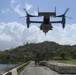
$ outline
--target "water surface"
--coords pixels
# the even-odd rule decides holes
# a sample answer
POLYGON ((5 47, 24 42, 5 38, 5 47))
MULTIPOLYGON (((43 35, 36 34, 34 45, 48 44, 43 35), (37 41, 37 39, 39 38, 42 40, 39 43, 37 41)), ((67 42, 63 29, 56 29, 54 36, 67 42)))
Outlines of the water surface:
POLYGON ((0 74, 2 74, 10 70, 15 67, 16 67, 16 64, 0 64, 0 74))

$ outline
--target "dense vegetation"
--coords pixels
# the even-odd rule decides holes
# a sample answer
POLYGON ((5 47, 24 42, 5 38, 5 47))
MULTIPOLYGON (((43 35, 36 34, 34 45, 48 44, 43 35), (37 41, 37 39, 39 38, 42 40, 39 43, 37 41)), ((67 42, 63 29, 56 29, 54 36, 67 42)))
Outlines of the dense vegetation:
POLYGON ((17 63, 26 62, 26 61, 38 59, 41 60, 56 59, 72 59, 70 58, 75 59, 76 59, 76 45, 71 46, 69 45, 60 45, 54 42, 50 42, 47 41, 40 43, 32 43, 28 44, 28 43, 22 46, 20 46, 16 48, 8 50, 2 51, 0 51, 0 63, 17 63))

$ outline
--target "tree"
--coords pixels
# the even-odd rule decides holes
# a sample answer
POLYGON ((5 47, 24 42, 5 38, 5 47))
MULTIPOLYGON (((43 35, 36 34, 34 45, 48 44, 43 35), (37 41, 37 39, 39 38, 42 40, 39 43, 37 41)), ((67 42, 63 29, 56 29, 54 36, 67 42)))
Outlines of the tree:
POLYGON ((66 59, 66 52, 62 51, 60 55, 61 58, 62 56, 62 59, 66 59))

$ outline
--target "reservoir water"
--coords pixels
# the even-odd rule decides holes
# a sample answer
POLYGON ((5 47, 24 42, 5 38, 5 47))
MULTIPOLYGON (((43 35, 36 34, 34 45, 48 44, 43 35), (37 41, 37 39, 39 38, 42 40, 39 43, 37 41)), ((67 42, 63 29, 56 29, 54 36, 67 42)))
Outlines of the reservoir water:
POLYGON ((16 67, 16 64, 0 64, 0 74, 2 74, 10 70, 15 67, 16 67))

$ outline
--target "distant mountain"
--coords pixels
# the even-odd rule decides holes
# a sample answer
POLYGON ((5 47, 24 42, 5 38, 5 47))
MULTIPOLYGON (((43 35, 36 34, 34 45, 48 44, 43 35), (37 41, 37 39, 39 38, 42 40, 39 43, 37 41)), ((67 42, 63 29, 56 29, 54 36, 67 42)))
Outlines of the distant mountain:
POLYGON ((68 45, 60 45, 54 42, 44 41, 46 42, 36 43, 29 43, 31 44, 28 43, 22 46, 16 47, 16 48, 4 51, 0 51, 0 63, 18 63, 25 62, 29 60, 33 60, 37 59, 42 60, 46 60, 54 58, 58 59, 59 58, 66 58, 64 57, 70 58, 74 58, 75 60, 76 56, 76 45, 72 46, 68 45))

